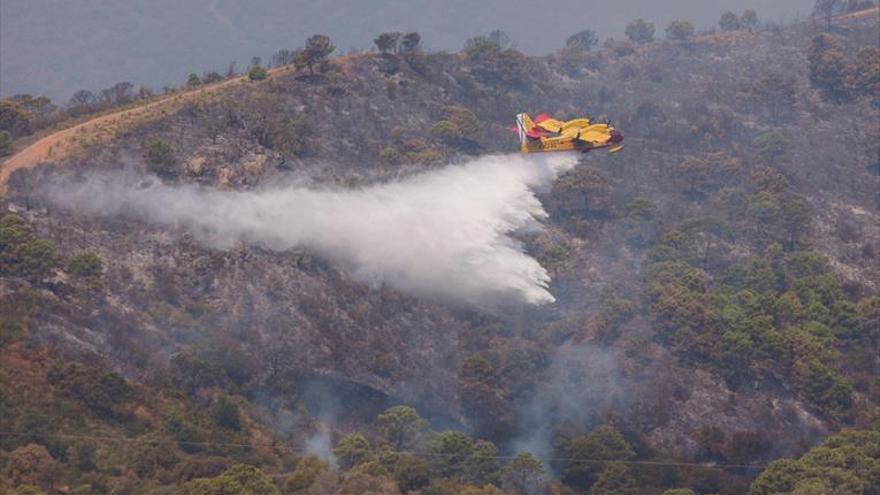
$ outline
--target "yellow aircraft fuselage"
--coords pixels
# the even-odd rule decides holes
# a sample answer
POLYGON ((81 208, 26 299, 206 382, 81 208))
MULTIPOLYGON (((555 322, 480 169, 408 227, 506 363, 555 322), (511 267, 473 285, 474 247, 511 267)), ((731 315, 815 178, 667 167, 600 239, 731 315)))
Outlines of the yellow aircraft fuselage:
POLYGON ((549 139, 540 139, 538 140, 532 140, 522 144, 521 149, 522 153, 561 151, 588 150, 590 146, 582 146, 588 144, 583 142, 578 142, 574 140, 556 141, 549 139))

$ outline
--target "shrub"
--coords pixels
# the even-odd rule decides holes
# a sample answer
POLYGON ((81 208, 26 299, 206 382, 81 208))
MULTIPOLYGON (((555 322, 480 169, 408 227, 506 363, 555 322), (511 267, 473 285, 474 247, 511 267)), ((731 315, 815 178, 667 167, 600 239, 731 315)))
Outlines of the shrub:
POLYGON ((6 156, 12 152, 13 140, 12 136, 9 132, 4 130, 5 131, 0 131, 0 156, 6 156))
POLYGON ((190 73, 187 79, 187 86, 192 87, 198 86, 201 84, 201 80, 197 73, 190 73))
POLYGON ((403 155, 397 149, 392 146, 386 146, 380 151, 379 156, 379 162, 386 164, 398 164, 403 160, 403 155))
POLYGON ((461 131, 456 124, 447 120, 441 120, 434 124, 432 128, 432 133, 445 139, 457 138, 461 136, 461 131))
POLYGON ((241 423, 239 407, 229 396, 222 394, 214 402, 211 408, 211 417, 218 425, 224 428, 236 431, 240 431, 242 427, 241 423))
POLYGON ((103 260, 97 253, 91 252, 82 252, 70 258, 67 265, 67 272, 76 277, 84 278, 89 277, 95 277, 100 276, 103 270, 103 260))
POLYGON ((150 171, 162 177, 172 177, 176 175, 175 158, 174 152, 172 147, 169 143, 157 138, 149 138, 144 145, 144 158, 150 171))
POLYGON ((268 73, 266 69, 260 66, 253 66, 248 72, 248 76, 251 81, 255 81, 262 80, 266 79, 268 77, 268 73))
POLYGON ((638 197, 629 202, 626 206, 625 212, 626 217, 641 220, 649 220, 655 217, 657 206, 650 198, 638 197))

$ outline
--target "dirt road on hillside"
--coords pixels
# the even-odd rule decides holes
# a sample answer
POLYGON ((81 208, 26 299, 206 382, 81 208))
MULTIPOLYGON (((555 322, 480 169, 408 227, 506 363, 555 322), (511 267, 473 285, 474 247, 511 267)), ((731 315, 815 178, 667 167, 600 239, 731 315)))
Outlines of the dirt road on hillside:
MULTIPOLYGON (((17 170, 31 168, 42 162, 52 161, 56 162, 87 146, 109 142, 123 126, 142 122, 152 117, 158 117, 174 110, 186 103, 215 93, 227 87, 247 81, 247 76, 239 76, 234 78, 180 93, 170 95, 140 106, 105 114, 68 128, 57 131, 42 138, 16 153, 3 162, 0 172, 0 196, 5 194, 9 177, 17 170)), ((288 69, 286 66, 269 70, 270 76, 288 69)))

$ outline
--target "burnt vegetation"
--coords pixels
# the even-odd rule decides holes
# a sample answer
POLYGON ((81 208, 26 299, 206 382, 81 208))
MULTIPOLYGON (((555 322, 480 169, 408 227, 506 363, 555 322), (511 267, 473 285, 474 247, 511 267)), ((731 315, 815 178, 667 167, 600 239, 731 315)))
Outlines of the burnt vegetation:
MULTIPOLYGON (((338 56, 329 37, 312 35, 301 48, 278 50, 267 65, 286 69, 272 75, 255 56, 246 80, 157 120, 132 127, 107 146, 13 175, 0 222, 0 485, 12 493, 181 493, 662 494, 876 493, 880 414, 878 281, 880 52, 876 46, 877 12, 872 3, 817 2, 815 21, 783 26, 762 23, 755 11, 723 14, 717 32, 699 32, 685 19, 661 26, 639 18, 626 27, 627 40, 600 40, 588 29, 571 35, 555 54, 528 58, 501 30, 470 38, 459 53, 427 53, 418 33, 380 33, 375 52, 338 56), (134 219, 98 220, 43 205, 37 187, 44 179, 124 166, 169 182, 242 190, 273 184, 293 172, 320 185, 355 187, 444 166, 463 157, 515 149, 511 116, 523 110, 611 119, 627 134, 627 149, 619 155, 590 154, 540 196, 550 215, 544 232, 524 234, 523 243, 553 275, 557 304, 491 316, 363 284, 309 251, 274 253, 255 245, 218 251, 134 219)), ((97 95, 80 90, 64 108, 26 94, 0 101, 0 153, 11 153, 32 134, 90 114, 156 97, 122 82, 97 95)), ((190 74, 180 92, 237 75, 233 66, 225 73, 190 74)))

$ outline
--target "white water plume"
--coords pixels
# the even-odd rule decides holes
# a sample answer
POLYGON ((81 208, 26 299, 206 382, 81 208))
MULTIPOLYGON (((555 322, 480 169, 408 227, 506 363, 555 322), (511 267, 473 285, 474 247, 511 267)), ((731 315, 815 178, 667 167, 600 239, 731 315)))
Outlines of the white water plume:
POLYGON ((478 307, 490 307, 510 303, 540 304, 555 301, 548 289, 549 275, 512 235, 537 228, 546 214, 533 191, 550 185, 557 175, 577 164, 574 156, 545 156, 493 155, 417 175, 402 180, 350 190, 336 189, 312 189, 299 186, 273 187, 255 191, 233 192, 190 185, 168 186, 155 179, 133 178, 120 174, 93 175, 78 183, 52 186, 47 197, 60 206, 99 216, 124 215, 139 217, 156 224, 183 228, 195 234, 206 245, 224 250, 241 241, 260 244, 277 251, 303 247, 347 269, 359 279, 374 284, 385 284, 410 293, 478 307))

